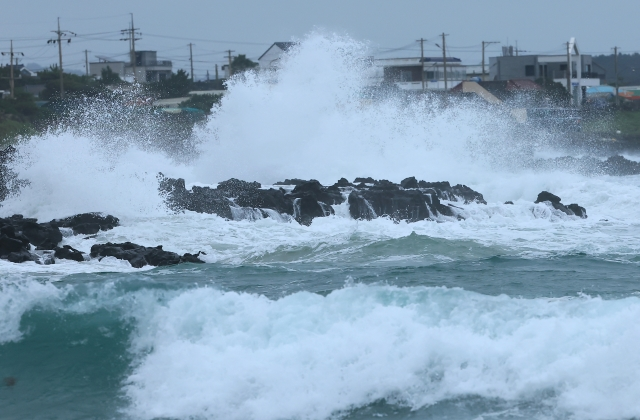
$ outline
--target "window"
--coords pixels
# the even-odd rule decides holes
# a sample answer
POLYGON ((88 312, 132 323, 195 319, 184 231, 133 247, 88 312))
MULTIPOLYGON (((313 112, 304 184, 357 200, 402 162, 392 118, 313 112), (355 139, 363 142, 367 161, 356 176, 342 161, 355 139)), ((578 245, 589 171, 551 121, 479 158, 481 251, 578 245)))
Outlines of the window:
POLYGON ((567 64, 560 64, 559 69, 560 67, 560 71, 566 71, 567 69, 567 64))
POLYGON ((525 76, 530 77, 535 76, 535 69, 534 65, 526 65, 525 68, 525 76))

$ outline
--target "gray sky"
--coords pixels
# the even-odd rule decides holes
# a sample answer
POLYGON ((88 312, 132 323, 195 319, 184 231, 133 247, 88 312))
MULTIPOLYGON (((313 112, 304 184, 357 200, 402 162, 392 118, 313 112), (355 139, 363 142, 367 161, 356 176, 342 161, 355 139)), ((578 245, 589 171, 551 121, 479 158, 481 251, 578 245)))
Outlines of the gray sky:
MULTIPOLYGON (((127 60, 128 43, 120 40, 119 30, 128 27, 131 12, 142 35, 136 46, 136 50, 157 50, 159 58, 174 60, 174 70, 190 68, 188 42, 193 42, 195 78, 204 78, 207 69, 213 75, 213 65, 226 63, 224 50, 229 49, 255 60, 274 42, 301 38, 316 28, 348 35, 355 39, 368 42, 376 57, 402 57, 419 55, 419 45, 415 40, 422 37, 427 39, 425 55, 439 55, 440 51, 433 43, 439 43, 438 34, 447 33, 448 55, 461 58, 466 64, 478 64, 481 59, 481 41, 498 41, 502 43, 488 47, 488 56, 499 55, 501 45, 517 44, 524 54, 535 53, 562 54, 568 37, 575 36, 583 53, 610 54, 612 46, 620 46, 622 54, 640 51, 636 12, 640 0, 609 0, 605 2, 592 0, 460 0, 456 1, 376 0, 326 0, 316 1, 274 0, 216 1, 208 0, 104 1, 46 0, 16 1, 6 0, 0 32, 0 50, 9 50, 9 40, 14 39, 14 49, 25 53, 24 63, 37 63, 46 66, 57 62, 57 48, 46 43, 56 26, 56 17, 61 17, 61 29, 75 31, 79 35, 63 47, 65 69, 84 69, 84 49, 89 50, 89 61, 95 61, 96 54, 127 60)), ((6 56, 0 58, 2 65, 8 62, 6 56)))

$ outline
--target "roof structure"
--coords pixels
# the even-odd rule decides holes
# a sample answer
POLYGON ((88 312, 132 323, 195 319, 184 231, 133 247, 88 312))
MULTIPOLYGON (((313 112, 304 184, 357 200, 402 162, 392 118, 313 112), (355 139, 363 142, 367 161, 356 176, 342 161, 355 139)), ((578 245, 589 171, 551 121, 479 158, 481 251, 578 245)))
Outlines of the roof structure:
POLYGON ((283 51, 287 51, 292 47, 298 43, 292 42, 275 42, 257 59, 259 60, 273 48, 273 46, 277 46, 279 48, 283 51))

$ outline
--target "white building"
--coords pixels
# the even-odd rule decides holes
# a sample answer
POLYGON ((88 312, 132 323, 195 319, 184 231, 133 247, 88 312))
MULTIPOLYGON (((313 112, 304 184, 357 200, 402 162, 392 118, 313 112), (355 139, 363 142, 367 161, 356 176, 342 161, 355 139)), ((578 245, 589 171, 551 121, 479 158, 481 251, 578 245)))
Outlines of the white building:
POLYGON ((295 45, 297 44, 293 42, 274 42, 258 59, 259 67, 261 70, 270 69, 275 69, 279 67, 280 60, 282 55, 295 45))
MULTIPOLYGON (((157 55, 156 51, 136 51, 136 67, 135 65, 136 80, 141 83, 158 82, 166 79, 170 77, 172 73, 172 62, 167 60, 157 60, 157 55)), ((133 81, 134 68, 131 62, 127 63, 123 61, 116 61, 104 56, 98 56, 99 61, 95 62, 89 63, 89 74, 99 79, 102 75, 102 71, 108 67, 115 73, 119 75, 122 80, 133 81)))
POLYGON ((424 90, 445 90, 445 66, 446 68, 446 90, 450 89, 463 81, 467 80, 466 66, 462 64, 460 59, 452 57, 447 58, 446 67, 442 57, 425 57, 422 59, 419 57, 411 57, 407 58, 400 58, 378 59, 373 60, 374 74, 374 83, 392 83, 405 90, 422 90, 424 85, 424 90))

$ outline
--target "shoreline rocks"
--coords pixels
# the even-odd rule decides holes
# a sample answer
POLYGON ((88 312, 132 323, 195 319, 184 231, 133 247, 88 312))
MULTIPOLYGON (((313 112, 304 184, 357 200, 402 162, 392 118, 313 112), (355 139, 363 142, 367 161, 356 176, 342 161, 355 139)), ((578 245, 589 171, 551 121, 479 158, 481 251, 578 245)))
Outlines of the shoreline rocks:
POLYGON ((329 216, 335 214, 335 206, 342 205, 346 200, 352 218, 360 220, 371 220, 378 217, 388 217, 396 221, 413 222, 423 220, 434 220, 442 216, 449 217, 459 220, 465 218, 453 205, 443 204, 441 200, 454 202, 486 204, 482 194, 460 184, 451 186, 449 182, 431 182, 419 181, 414 177, 406 178, 399 184, 386 180, 376 180, 370 177, 357 177, 352 183, 343 178, 331 186, 324 186, 315 180, 292 179, 275 185, 295 186, 290 192, 283 189, 262 189, 260 183, 242 181, 234 179, 222 182, 215 188, 205 187, 193 187, 187 191, 184 179, 173 179, 158 174, 159 190, 164 197, 168 207, 175 211, 182 211, 186 210, 217 215, 226 219, 256 219, 276 216, 288 216, 303 225, 310 225, 315 218, 329 216))
POLYGON ((138 268, 148 265, 161 266, 177 264, 185 262, 198 263, 204 263, 197 257, 202 253, 192 254, 186 253, 181 256, 175 253, 163 250, 161 245, 154 247, 146 247, 128 242, 121 244, 99 244, 92 246, 90 256, 68 245, 58 246, 63 238, 60 228, 67 228, 72 230, 73 234, 95 234, 101 231, 110 230, 119 225, 119 219, 113 216, 96 213, 84 213, 61 219, 56 219, 46 223, 38 223, 37 219, 25 218, 21 215, 17 214, 7 218, 0 218, 0 258, 16 263, 31 261, 42 264, 55 264, 55 259, 65 259, 83 262, 95 258, 102 258, 106 256, 111 256, 129 261, 132 266, 138 268), (37 252, 33 253, 32 246, 37 252))
POLYGON ((551 193, 546 191, 542 191, 538 196, 535 202, 536 204, 545 202, 550 204, 554 208, 561 211, 566 214, 572 216, 577 216, 581 218, 586 219, 587 218, 586 209, 574 203, 566 206, 561 203, 561 198, 551 193))

